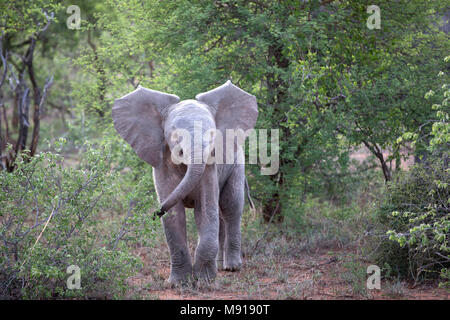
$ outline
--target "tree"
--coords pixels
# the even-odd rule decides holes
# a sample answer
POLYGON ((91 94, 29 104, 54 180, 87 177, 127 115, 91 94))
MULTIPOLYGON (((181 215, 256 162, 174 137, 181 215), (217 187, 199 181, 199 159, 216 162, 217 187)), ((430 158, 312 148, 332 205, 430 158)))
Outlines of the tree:
POLYGON ((0 154, 2 158, 0 162, 3 168, 11 171, 15 169, 15 158, 21 152, 27 152, 31 156, 35 155, 39 139, 39 135, 41 111, 53 80, 50 76, 41 87, 34 66, 34 58, 37 45, 41 42, 47 30, 52 22, 57 5, 52 2, 37 1, 30 4, 25 2, 2 4, 2 9, 5 14, 0 21, 1 30, 0 43, 0 57, 2 61, 2 75, 0 81, 0 107, 1 111, 0 132, 0 154), (27 148, 30 124, 29 114, 31 99, 33 106, 32 114, 33 126, 31 137, 27 148), (5 85, 8 77, 10 88, 9 93, 5 85), (12 103, 12 109, 6 106, 7 101, 12 103), (11 144, 12 148, 6 149, 7 144, 11 144), (11 120, 7 120, 9 113, 11 120), (17 131, 16 135, 13 131, 17 131))
MULTIPOLYGON (((238 86, 257 96, 260 112, 258 128, 280 128, 280 171, 271 177, 260 176, 250 167, 250 180, 255 197, 262 202, 264 220, 269 221, 274 214, 281 220, 283 211, 290 199, 297 201, 306 192, 324 192, 337 189, 343 176, 349 173, 349 153, 351 148, 363 144, 377 157, 386 181, 392 177, 391 161, 400 159, 400 150, 396 143, 397 136, 409 128, 420 126, 429 112, 423 99, 424 88, 434 81, 434 71, 439 69, 442 63, 441 58, 448 49, 448 43, 434 26, 434 15, 444 7, 439 1, 382 1, 378 4, 381 9, 382 26, 381 30, 367 28, 367 8, 371 3, 363 1, 268 1, 261 0, 146 2, 127 0, 117 6, 111 1, 106 2, 109 7, 98 20, 98 29, 103 31, 97 49, 99 59, 103 61, 109 83, 105 95, 111 99, 140 84, 164 91, 175 92, 182 98, 193 98, 197 93, 213 88, 231 78, 238 86), (386 159, 383 153, 384 149, 391 149, 391 155, 386 159)), ((95 79, 101 79, 105 75, 90 68, 95 79)), ((88 68, 88 57, 79 60, 88 68)), ((86 107, 93 100, 89 98, 85 100, 86 107)), ((80 96, 89 97, 82 89, 80 96)))

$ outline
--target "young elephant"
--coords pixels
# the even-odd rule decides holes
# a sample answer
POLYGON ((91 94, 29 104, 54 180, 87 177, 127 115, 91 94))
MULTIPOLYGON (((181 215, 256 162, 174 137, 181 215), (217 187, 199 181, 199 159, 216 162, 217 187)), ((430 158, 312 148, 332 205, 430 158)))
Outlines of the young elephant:
POLYGON ((221 144, 217 144, 217 139, 226 137, 226 129, 241 130, 245 131, 254 127, 258 114, 256 98, 242 90, 229 81, 217 88, 197 95, 195 100, 180 101, 179 97, 141 87, 119 99, 115 100, 112 112, 115 129, 133 148, 139 156, 154 168, 153 174, 160 205, 158 215, 162 216, 163 224, 171 258, 171 271, 169 282, 176 283, 184 281, 193 275, 197 279, 213 280, 216 276, 217 268, 232 271, 239 270, 242 265, 240 224, 244 203, 245 170, 243 162, 236 160, 243 155, 242 146, 232 139, 233 146, 227 148, 225 141, 221 144), (187 243, 185 207, 194 208, 195 220, 198 232, 198 240, 193 267, 187 243), (215 145, 215 154, 229 155, 221 161, 210 161, 213 154, 208 151, 211 145, 215 145), (174 155, 180 156, 185 160, 180 163, 174 155), (210 158, 202 156, 209 153, 210 158), (179 132, 188 132, 184 136, 179 132))

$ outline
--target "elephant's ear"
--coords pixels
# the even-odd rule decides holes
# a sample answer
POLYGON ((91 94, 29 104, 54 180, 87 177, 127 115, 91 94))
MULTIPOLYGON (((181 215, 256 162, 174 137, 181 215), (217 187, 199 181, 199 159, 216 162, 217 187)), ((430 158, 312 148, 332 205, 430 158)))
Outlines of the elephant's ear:
POLYGON ((140 87, 132 92, 115 101, 112 110, 112 116, 115 128, 118 132, 132 147, 138 155, 141 158, 154 167, 159 166, 162 160, 163 143, 164 137, 162 122, 162 112, 169 106, 179 102, 180 100, 178 96, 140 87))
POLYGON ((197 100, 203 102, 208 105, 215 116, 216 124, 217 128, 222 130, 229 129, 242 129, 245 131, 254 127, 258 116, 258 111, 256 97, 244 91, 230 82, 232 81, 227 81, 226 83, 210 91, 198 94, 196 97, 197 100))

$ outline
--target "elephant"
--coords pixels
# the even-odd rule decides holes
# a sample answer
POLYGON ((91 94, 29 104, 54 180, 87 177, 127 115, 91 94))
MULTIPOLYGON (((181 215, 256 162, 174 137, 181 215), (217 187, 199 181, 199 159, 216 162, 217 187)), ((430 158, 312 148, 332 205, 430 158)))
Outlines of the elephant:
POLYGON ((242 151, 242 145, 232 139, 232 148, 227 148, 226 143, 216 145, 217 135, 208 132, 219 133, 223 138, 228 130, 242 129, 242 133, 254 128, 258 115, 257 98, 228 81, 226 83, 212 90, 198 94, 196 98, 182 101, 175 95, 145 88, 140 86, 132 92, 114 101, 112 112, 114 127, 123 139, 131 145, 137 155, 153 167, 153 177, 160 207, 156 213, 161 216, 166 240, 170 254, 170 276, 168 280, 171 284, 183 283, 191 279, 213 281, 217 275, 217 270, 236 271, 240 270, 242 265, 241 248, 241 221, 244 205, 246 178, 245 173, 245 165, 237 160, 242 151), (192 264, 187 242, 186 221, 185 208, 193 208, 198 240, 192 264), (231 161, 207 161, 208 157, 201 157, 194 149, 203 151, 211 149, 211 155, 218 151, 217 146, 232 154, 231 161), (202 139, 195 138, 195 124, 200 124, 202 139), (173 153, 179 153, 185 161, 181 162, 174 161, 173 153), (176 133, 181 129, 188 133, 188 137, 176 133))

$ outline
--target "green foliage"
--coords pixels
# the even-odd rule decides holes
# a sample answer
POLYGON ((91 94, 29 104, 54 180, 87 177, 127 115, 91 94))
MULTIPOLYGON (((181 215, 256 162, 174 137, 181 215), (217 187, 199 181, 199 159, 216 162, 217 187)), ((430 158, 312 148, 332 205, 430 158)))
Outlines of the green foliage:
MULTIPOLYGON (((435 92, 431 90, 425 94, 425 99, 430 99, 441 91, 442 103, 433 105, 431 109, 436 111, 435 118, 429 121, 433 123, 427 148, 431 156, 407 173, 398 176, 393 184, 388 186, 388 197, 380 212, 380 217, 382 224, 388 227, 387 234, 390 238, 383 242, 380 251, 380 259, 395 268, 398 273, 404 276, 411 276, 416 280, 423 273, 433 273, 440 276, 444 280, 443 285, 448 285, 448 272, 450 264, 450 220, 449 215, 450 193, 449 183, 450 179, 449 158, 450 136, 448 106, 448 99, 450 91, 446 82, 435 92)), ((409 141, 414 145, 423 138, 421 130, 416 133, 406 132, 398 141, 409 141)), ((439 77, 445 80, 443 72, 439 72, 439 77)), ((449 60, 447 56, 445 63, 449 60)))
POLYGON ((450 229, 450 222, 448 210, 450 195, 449 189, 443 181, 449 181, 450 177, 448 168, 441 159, 432 158, 425 164, 417 165, 409 172, 399 175, 395 179, 388 187, 387 197, 378 214, 380 222, 388 229, 386 233, 388 237, 381 242, 378 252, 378 258, 380 265, 389 265, 393 275, 399 275, 405 277, 411 277, 417 281, 425 277, 438 277, 443 268, 443 275, 450 266, 450 249, 449 245, 450 229))
POLYGON ((366 296, 367 294, 367 283, 366 285, 367 277, 367 266, 358 261, 356 256, 352 256, 351 261, 347 261, 343 263, 344 270, 341 276, 346 283, 350 284, 352 289, 352 293, 357 295, 366 296))
MULTIPOLYGON (((382 167, 385 180, 395 179, 388 188, 377 218, 386 239, 379 243, 379 261, 392 274, 419 277, 439 274, 448 286, 449 270, 439 254, 448 258, 448 211, 448 202, 449 126, 447 68, 443 57, 449 50, 448 36, 439 30, 439 22, 447 4, 438 0, 397 1, 381 0, 376 3, 381 9, 381 29, 370 30, 366 26, 370 1, 305 1, 243 0, 149 1, 133 0, 25 1, 0 1, 0 27, 3 49, 7 54, 8 71, 0 93, 0 114, 4 111, 8 120, 0 120, 0 158, 8 157, 7 143, 16 137, 19 88, 8 87, 9 80, 24 75, 23 84, 34 92, 21 57, 25 57, 31 41, 54 13, 49 29, 38 35, 33 63, 38 90, 51 75, 54 81, 41 111, 39 151, 45 151, 31 160, 21 155, 14 173, 0 172, 1 184, 0 204, 1 240, 0 282, 4 297, 100 297, 108 292, 116 296, 124 292, 124 279, 139 267, 131 251, 134 246, 152 246, 156 233, 155 225, 147 215, 157 203, 151 169, 112 128, 111 107, 114 100, 141 85, 154 89, 177 94, 183 99, 193 98, 197 93, 211 89, 231 78, 235 84, 256 96, 260 110, 257 128, 276 128, 280 130, 280 170, 275 176, 260 176, 260 166, 247 166, 249 184, 260 214, 271 214, 278 205, 285 221, 276 230, 303 239, 310 247, 313 243, 345 245, 361 236, 373 226, 371 214, 383 189, 380 171, 373 170, 373 159, 382 167), (81 266, 82 291, 66 290, 66 269, 71 263, 81 266), (66 9, 71 3, 81 7, 81 30, 69 30, 66 25, 66 9), (408 173, 400 173, 400 160, 408 155, 405 149, 423 162, 408 173), (373 156, 361 164, 351 160, 351 153, 364 144, 373 156), (61 154, 44 145, 45 138, 58 141, 61 135, 68 141, 60 146, 61 154), (33 246, 52 211, 53 216, 39 241, 33 246), (61 116, 63 124, 59 126, 57 116, 61 116)), ((244 231, 248 228, 249 244, 261 226, 256 216, 244 218, 244 231)), ((364 277, 357 267, 351 273, 364 277)))
POLYGON ((86 82, 74 83, 74 95, 80 108, 94 121, 101 114, 101 126, 110 125, 109 106, 114 99, 134 89, 139 84, 178 95, 183 99, 191 98, 232 78, 234 83, 257 97, 260 111, 257 128, 280 128, 280 172, 273 177, 261 177, 258 166, 249 166, 249 180, 256 197, 270 215, 276 201, 286 211, 285 202, 297 193, 325 193, 335 198, 340 197, 339 188, 352 172, 349 157, 352 148, 365 144, 377 158, 388 181, 393 170, 388 164, 395 160, 398 165, 402 156, 400 146, 396 142, 398 136, 419 126, 431 115, 423 94, 437 81, 435 74, 442 69, 442 58, 449 48, 445 36, 434 23, 444 4, 438 1, 382 1, 376 4, 381 8, 382 30, 369 30, 366 26, 368 2, 343 1, 326 3, 321 7, 317 1, 202 1, 146 2, 127 0, 122 2, 106 1, 103 9, 98 11, 96 23, 91 26, 103 31, 95 43, 96 50, 86 50, 75 62, 87 73, 86 82), (387 158, 381 150, 390 150, 387 158))
POLYGON ((31 159, 20 157, 17 163, 17 170, 11 173, 4 171, 0 173, 0 237, 2 244, 0 251, 0 277, 1 297, 6 298, 68 298, 73 297, 96 298, 117 297, 123 295, 127 288, 125 280, 140 268, 140 261, 130 251, 131 247, 143 238, 148 242, 153 238, 155 224, 147 214, 153 202, 141 193, 150 191, 151 177, 143 176, 141 182, 131 186, 122 179, 121 169, 111 167, 111 149, 107 147, 99 147, 85 146, 80 163, 72 167, 59 152, 64 146, 64 140, 59 140, 56 152, 44 152, 31 159), (81 271, 81 289, 68 289, 66 283, 67 277, 66 270, 69 265, 79 266, 81 271), (123 212, 128 211, 126 216, 114 215, 115 211, 123 212))
MULTIPOLYGON (((429 90, 424 95, 424 99, 432 103, 430 110, 431 114, 416 131, 411 131, 405 132, 402 136, 397 139, 397 144, 410 143, 414 148, 418 145, 425 145, 427 151, 436 156, 448 159, 449 155, 450 141, 450 120, 448 102, 450 95, 450 90, 448 82, 448 71, 440 71, 437 74, 438 84, 436 90, 429 90), (431 129, 429 128, 431 123, 431 129)), ((447 56, 444 60, 446 66, 448 67, 450 60, 450 56, 447 56)))
MULTIPOLYGON (((444 82, 439 90, 442 94, 442 99, 440 103, 432 105, 432 110, 436 111, 436 122, 435 120, 432 126, 431 133, 430 133, 432 137, 429 143, 429 150, 442 156, 448 160, 450 144, 450 121, 449 108, 450 90, 449 83, 444 82)), ((446 73, 442 71, 438 72, 438 77, 448 80, 448 73, 445 79, 446 73)), ((427 98, 432 95, 434 95, 434 91, 430 91, 424 96, 427 98)), ((448 56, 444 59, 447 64, 447 67, 450 63, 450 56, 448 56)))
MULTIPOLYGON (((449 93, 448 84, 444 83, 439 89, 442 93, 443 101, 439 104, 433 104, 432 109, 436 111, 435 118, 429 122, 433 123, 427 148, 431 156, 404 175, 398 176, 396 180, 388 189, 389 197, 380 212, 382 223, 390 229, 386 232, 390 239, 381 244, 380 259, 395 268, 399 274, 411 276, 416 280, 423 273, 433 273, 434 276, 439 275, 443 281, 441 285, 448 286, 448 274, 450 266, 450 220, 449 215, 450 193, 449 183, 450 179, 449 158, 450 136, 448 106, 449 93)), ((409 140, 414 146, 421 138, 421 132, 415 133, 407 132, 398 141, 409 140)), ((426 100, 432 98, 436 93, 430 89, 425 95, 426 100)), ((445 72, 439 72, 439 77, 443 78, 445 72)), ((447 56, 445 63, 449 60, 447 56)))
POLYGON ((0 10, 2 14, 0 18, 0 33, 6 33, 19 34, 19 32, 24 39, 34 34, 43 25, 47 22, 48 16, 50 13, 60 9, 60 5, 57 1, 37 0, 32 1, 22 0, 12 2, 6 1, 0 1, 0 10))

